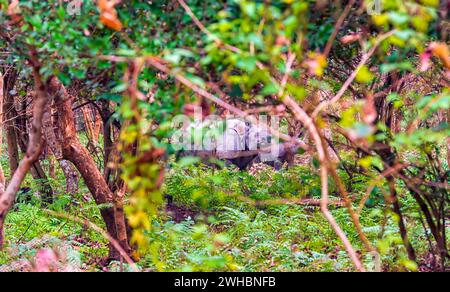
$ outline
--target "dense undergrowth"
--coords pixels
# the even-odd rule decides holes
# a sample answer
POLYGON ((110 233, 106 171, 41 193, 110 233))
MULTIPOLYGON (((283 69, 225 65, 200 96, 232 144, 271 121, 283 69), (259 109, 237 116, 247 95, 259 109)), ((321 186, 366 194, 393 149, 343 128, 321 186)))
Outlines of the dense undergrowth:
MULTIPOLYGON (((351 271, 353 267, 342 245, 315 204, 300 204, 298 199, 303 198, 315 199, 320 195, 318 177, 310 164, 276 171, 269 167, 261 167, 258 171, 246 172, 231 168, 218 169, 202 165, 193 165, 182 161, 172 164, 166 175, 164 193, 173 196, 173 203, 161 208, 161 213, 152 220, 153 227, 147 235, 150 239, 150 249, 141 255, 137 262, 141 269, 151 271, 351 271)), ((38 193, 38 184, 28 177, 25 185, 30 187, 31 191, 20 194, 16 205, 8 218, 6 232, 8 243, 7 251, 0 254, 0 270, 26 270, 35 262, 39 251, 53 249, 62 264, 61 269, 93 271, 100 270, 126 270, 128 266, 115 262, 106 265, 104 260, 108 253, 106 240, 101 235, 90 229, 66 219, 57 218, 48 214, 46 209, 83 218, 101 226, 102 222, 98 209, 81 181, 79 194, 73 196, 65 195, 61 188, 63 176, 59 173, 57 178, 52 180, 52 184, 59 194, 53 204, 43 208, 38 193)), ((363 261, 370 270, 396 271, 428 269, 430 265, 427 241, 418 220, 414 204, 407 194, 401 199, 411 240, 419 255, 420 261, 419 266, 407 260, 407 256, 397 229, 396 218, 384 205, 383 197, 377 188, 372 193, 360 217, 364 229, 370 240, 381 251, 381 258, 367 253, 363 261)), ((332 212, 357 249, 364 250, 345 208, 334 205, 332 212)), ((364 182, 361 176, 352 185, 356 194, 364 195, 364 182)), ((356 206, 359 201, 359 197, 354 199, 356 206)))

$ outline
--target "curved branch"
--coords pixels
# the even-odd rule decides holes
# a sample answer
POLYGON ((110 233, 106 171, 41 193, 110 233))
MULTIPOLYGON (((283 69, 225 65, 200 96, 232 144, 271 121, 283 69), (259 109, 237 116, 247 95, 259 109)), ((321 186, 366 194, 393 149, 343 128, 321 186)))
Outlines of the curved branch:
POLYGON ((345 234, 329 210, 328 177, 328 166, 327 151, 322 142, 321 136, 311 117, 291 98, 286 95, 283 100, 287 107, 289 107, 294 113, 296 117, 304 126, 307 129, 315 143, 318 154, 319 161, 321 165, 321 191, 322 195, 321 202, 321 210, 327 220, 344 245, 344 246, 354 265, 359 271, 364 272, 365 270, 355 250, 345 234))
POLYGON ((33 119, 29 137, 29 145, 24 157, 20 163, 5 191, 5 192, 0 195, 0 248, 2 248, 4 243, 4 238, 3 229, 6 216, 10 209, 13 205, 21 184, 34 162, 38 160, 43 148, 42 131, 42 122, 48 100, 48 96, 46 91, 46 87, 42 80, 42 77, 40 73, 40 64, 38 59, 36 50, 31 47, 31 61, 33 68, 33 73, 35 84, 35 90, 36 98, 33 110, 33 119))

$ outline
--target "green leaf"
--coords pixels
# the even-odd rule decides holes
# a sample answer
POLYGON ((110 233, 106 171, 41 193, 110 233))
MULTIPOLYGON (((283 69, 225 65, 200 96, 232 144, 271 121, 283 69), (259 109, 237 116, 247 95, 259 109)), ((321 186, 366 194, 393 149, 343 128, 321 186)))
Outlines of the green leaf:
POLYGON ((252 17, 256 16, 256 3, 255 3, 251 1, 242 1, 241 6, 242 9, 248 16, 252 17))
POLYGON ((124 83, 121 83, 119 84, 113 88, 111 89, 111 93, 121 93, 127 90, 128 86, 128 85, 124 83))
POLYGON ((273 83, 269 83, 268 85, 267 83, 261 91, 260 94, 264 95, 265 96, 276 94, 279 92, 279 89, 277 85, 273 83))
POLYGON ((388 14, 388 15, 391 22, 396 25, 401 25, 406 23, 407 21, 408 23, 409 18, 408 14, 404 13, 402 13, 395 11, 393 11, 388 14))
POLYGON ((241 69, 242 69, 250 73, 254 71, 256 67, 257 63, 257 59, 255 57, 251 56, 249 57, 240 57, 238 60, 236 65, 241 69))
POLYGON ((414 71, 415 69, 412 63, 407 61, 399 63, 382 64, 380 67, 380 72, 384 74, 397 70, 402 71, 414 71))

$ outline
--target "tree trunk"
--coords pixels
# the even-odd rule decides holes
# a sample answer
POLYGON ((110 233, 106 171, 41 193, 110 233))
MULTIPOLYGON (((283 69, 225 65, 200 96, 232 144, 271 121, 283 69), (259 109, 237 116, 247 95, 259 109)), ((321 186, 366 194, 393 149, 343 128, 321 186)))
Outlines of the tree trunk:
POLYGON ((12 68, 4 77, 3 87, 2 85, 4 95, 3 112, 4 113, 3 120, 3 126, 6 133, 9 160, 10 172, 11 176, 17 170, 19 163, 19 154, 18 150, 17 137, 14 125, 14 119, 17 118, 17 113, 14 106, 14 97, 9 93, 14 86, 17 75, 16 71, 12 68))
MULTIPOLYGON (((55 164, 55 160, 49 155, 48 159, 49 167, 48 166, 49 170, 48 169, 49 177, 54 180, 56 180, 57 179, 56 175, 55 164)), ((48 150, 48 151, 52 152, 49 150, 48 150)))
MULTIPOLYGON (((62 151, 63 157, 73 163, 80 173, 84 180, 94 199, 98 205, 114 204, 114 195, 108 186, 103 176, 86 148, 82 145, 77 136, 72 107, 72 97, 70 97, 64 87, 56 77, 52 77, 50 84, 50 91, 54 98, 56 110, 55 127, 58 131, 57 139, 62 147, 62 151)), ((131 249, 129 245, 127 234, 118 234, 118 231, 122 233, 122 229, 117 226, 123 226, 125 221, 124 216, 115 216, 114 207, 109 206, 100 208, 101 214, 105 222, 108 233, 119 242, 126 252, 130 253, 131 249)), ((110 243, 110 259, 116 259, 121 258, 119 254, 110 243)))
MULTIPOLYGON (((22 153, 26 153, 28 147, 29 141, 29 127, 27 121, 27 99, 25 98, 20 101, 15 100, 19 103, 15 108, 19 110, 19 114, 20 113, 14 121, 16 130, 16 135, 18 140, 18 144, 20 149, 22 153)), ((42 196, 42 201, 46 204, 51 204, 53 201, 53 190, 46 174, 40 163, 38 158, 38 160, 34 161, 31 167, 30 172, 33 178, 40 182, 40 192, 42 196)))
POLYGON ((55 134, 54 124, 52 120, 51 112, 53 111, 51 105, 47 111, 46 111, 43 122, 44 124, 44 132, 48 146, 58 162, 65 176, 66 180, 66 193, 71 194, 76 194, 78 190, 78 177, 77 172, 73 165, 68 161, 63 159, 63 155, 61 145, 59 144, 55 134))
POLYGON ((0 194, 0 249, 2 249, 4 245, 4 225, 7 214, 13 205, 18 191, 27 173, 34 162, 38 159, 43 147, 42 134, 42 119, 47 102, 47 94, 45 86, 42 82, 40 74, 40 65, 37 59, 37 52, 32 49, 33 76, 34 74, 36 98, 33 109, 33 119, 30 134, 30 142, 27 150, 15 173, 13 174, 10 182, 4 192, 0 194))
POLYGON ((115 142, 112 140, 116 140, 113 122, 111 117, 113 112, 111 110, 110 101, 103 100, 101 103, 101 115, 103 126, 102 125, 103 130, 104 154, 104 177, 108 185, 112 192, 118 191, 123 184, 123 180, 121 178, 121 172, 118 166, 120 162, 120 154, 117 150, 115 142), (111 164, 115 166, 111 167, 111 164))
POLYGON ((103 125, 103 131, 104 165, 104 176, 106 181, 109 181, 111 171, 108 164, 114 144, 111 137, 112 133, 111 129, 112 127, 110 122, 111 114, 109 101, 105 100, 101 100, 101 114, 103 125))
MULTIPOLYGON (((0 122, 3 118, 3 111, 4 93, 3 89, 4 81, 3 76, 1 70, 0 73, 0 122)), ((5 178, 2 166, 0 163, 0 197, 3 193, 5 188, 6 181, 5 183, 5 178)), ((3 146, 3 122, 1 126, 0 124, 0 157, 2 156, 3 146)))
POLYGON ((101 120, 97 111, 90 106, 89 105, 81 108, 82 113, 83 115, 86 132, 87 135, 89 139, 93 144, 95 147, 98 145, 99 135, 100 137, 101 124, 101 120))
MULTIPOLYGON (((41 189, 39 191, 42 195, 42 201, 46 204, 51 204, 53 201, 53 190, 47 176, 38 159, 33 162, 30 169, 30 173, 34 179, 39 181, 41 189)), ((28 146, 29 141, 28 136, 26 132, 19 133, 19 145, 22 152, 26 153, 28 146)))

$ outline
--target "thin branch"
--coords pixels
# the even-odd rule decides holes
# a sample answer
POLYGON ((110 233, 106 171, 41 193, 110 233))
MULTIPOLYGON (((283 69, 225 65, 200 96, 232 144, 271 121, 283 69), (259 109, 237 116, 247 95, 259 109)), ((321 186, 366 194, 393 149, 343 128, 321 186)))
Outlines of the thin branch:
POLYGON ((395 30, 389 32, 378 37, 370 50, 362 56, 362 58, 359 64, 349 77, 335 96, 331 100, 325 101, 319 104, 314 111, 312 115, 313 118, 317 117, 318 114, 324 109, 330 105, 336 103, 345 93, 349 87, 353 82, 360 71, 365 65, 376 51, 379 45, 386 39, 394 34, 397 31, 395 30))
POLYGON ((396 165, 387 169, 382 173, 371 183, 369 187, 366 191, 364 196, 363 197, 360 201, 357 213, 359 217, 360 216, 364 208, 365 204, 369 198, 374 188, 378 185, 380 181, 388 176, 392 175, 405 168, 407 166, 403 164, 398 164, 396 165))
POLYGON ((184 0, 177 0, 178 2, 183 8, 186 12, 191 18, 197 27, 205 34, 213 40, 214 40, 219 47, 223 46, 228 49, 236 53, 240 53, 242 52, 240 49, 225 43, 217 36, 211 33, 195 15, 188 5, 186 4, 184 0))
MULTIPOLYGON (((292 199, 279 199, 259 200, 255 200, 245 196, 238 196, 237 199, 254 206, 264 206, 283 205, 285 204, 289 205, 293 205, 316 206, 321 206, 321 200, 319 199, 308 198, 292 199)), ((331 200, 329 204, 338 207, 344 207, 344 202, 339 199, 331 200)))
MULTIPOLYGON (((326 148, 323 144, 321 135, 318 128, 314 124, 313 120, 307 114, 290 96, 284 96, 284 91, 292 66, 295 61, 295 54, 290 53, 286 63, 286 72, 282 80, 278 97, 283 100, 286 106, 291 109, 296 117, 308 131, 315 141, 319 156, 319 160, 321 164, 321 168, 325 168, 327 173, 329 169, 332 175, 336 181, 338 185, 341 197, 342 197, 357 230, 359 236, 365 245, 367 250, 371 252, 376 252, 362 230, 359 219, 354 210, 347 193, 336 171, 329 161, 329 156, 326 148)), ((360 262, 356 261, 357 258, 352 246, 330 212, 328 210, 328 190, 322 189, 322 200, 324 203, 322 206, 322 211, 330 223, 337 234, 341 239, 345 246, 356 267, 361 270, 364 269, 360 262)), ((328 181, 324 182, 324 177, 322 172, 322 188, 328 188, 328 181)))
POLYGON ((285 96, 283 99, 285 104, 294 112, 295 116, 304 126, 307 129, 315 143, 318 154, 319 161, 321 165, 320 174, 321 172, 321 192, 322 196, 321 201, 321 210, 327 220, 344 245, 345 248, 354 265, 359 271, 364 272, 365 270, 355 250, 345 234, 329 210, 328 170, 328 166, 327 151, 323 145, 321 136, 312 119, 291 97, 285 96))
POLYGON ((355 0, 351 0, 347 5, 344 10, 342 14, 335 25, 333 32, 328 40, 328 41, 324 50, 323 55, 327 58, 329 54, 330 53, 334 42, 339 32, 339 31, 350 12, 355 2, 355 0))

